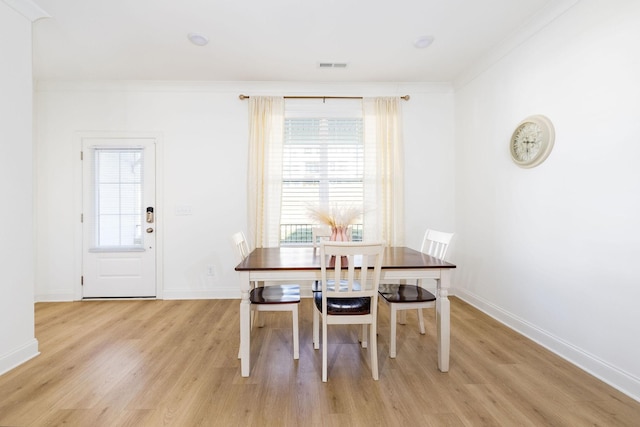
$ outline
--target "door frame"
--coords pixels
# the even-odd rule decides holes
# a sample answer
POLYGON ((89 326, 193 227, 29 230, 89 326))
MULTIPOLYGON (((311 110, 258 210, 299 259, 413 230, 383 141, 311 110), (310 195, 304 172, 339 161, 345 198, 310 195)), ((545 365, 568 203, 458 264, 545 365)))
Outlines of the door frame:
POLYGON ((74 261, 75 282, 74 289, 74 301, 83 300, 83 296, 81 280, 83 272, 83 225, 81 221, 81 216, 83 212, 83 166, 81 158, 82 140, 86 138, 125 139, 146 138, 155 140, 155 156, 156 160, 155 171, 156 190, 154 212, 156 217, 161 219, 154 224, 156 235, 156 264, 155 268, 156 278, 156 299, 163 299, 164 284, 163 279, 163 259, 164 213, 165 213, 163 196, 164 192, 163 177, 163 136, 161 132, 108 131, 76 131, 74 137, 74 147, 73 154, 76 158, 74 174, 74 209, 77 214, 74 242, 76 255, 74 261))

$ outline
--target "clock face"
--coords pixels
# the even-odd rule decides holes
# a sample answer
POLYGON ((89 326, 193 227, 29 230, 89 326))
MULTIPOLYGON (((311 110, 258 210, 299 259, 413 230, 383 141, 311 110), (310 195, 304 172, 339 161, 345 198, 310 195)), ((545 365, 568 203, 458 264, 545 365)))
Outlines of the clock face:
POLYGON ((546 159, 550 152, 554 141, 554 131, 551 123, 545 116, 532 116, 522 121, 513 132, 510 144, 510 150, 513 161, 519 166, 527 168, 536 166, 546 159))
POLYGON ((526 122, 518 127, 516 130, 512 140, 512 149, 516 158, 521 161, 530 161, 536 157, 540 150, 542 143, 542 131, 536 123, 530 122, 526 122))

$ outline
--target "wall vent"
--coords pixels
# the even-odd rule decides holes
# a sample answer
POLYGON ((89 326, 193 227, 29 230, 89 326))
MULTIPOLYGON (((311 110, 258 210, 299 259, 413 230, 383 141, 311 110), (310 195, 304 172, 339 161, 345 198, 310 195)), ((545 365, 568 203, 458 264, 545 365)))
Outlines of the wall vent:
POLYGON ((343 68, 341 69, 347 68, 347 63, 336 63, 326 62, 322 62, 320 63, 319 64, 319 68, 343 68))

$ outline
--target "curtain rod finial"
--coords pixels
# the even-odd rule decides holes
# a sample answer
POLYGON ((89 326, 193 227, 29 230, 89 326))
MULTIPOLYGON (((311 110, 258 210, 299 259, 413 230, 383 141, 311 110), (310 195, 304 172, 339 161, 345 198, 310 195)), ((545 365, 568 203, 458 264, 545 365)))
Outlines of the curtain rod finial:
POLYGON ((247 99, 250 97, 242 94, 239 95, 239 96, 240 101, 241 100, 247 99))
POLYGON ((404 96, 403 96, 400 98, 406 101, 409 101, 410 99, 410 95, 406 95, 404 96))

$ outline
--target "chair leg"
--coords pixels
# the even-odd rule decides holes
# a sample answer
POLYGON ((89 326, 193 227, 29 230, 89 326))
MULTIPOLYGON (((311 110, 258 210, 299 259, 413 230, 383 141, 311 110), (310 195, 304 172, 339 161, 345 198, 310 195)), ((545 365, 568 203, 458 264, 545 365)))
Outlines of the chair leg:
POLYGON ((258 327, 262 328, 263 326, 264 328, 264 315, 258 314, 261 313, 257 310, 256 309, 254 316, 254 321, 258 327))
POLYGON ((420 328, 420 332, 423 336, 425 333, 425 327, 424 322, 423 311, 420 307, 418 310, 417 308, 418 314, 419 324, 420 328))
POLYGON ((378 380, 379 378, 378 366, 377 343, 377 336, 376 323, 372 323, 370 326, 370 343, 369 347, 370 355, 370 359, 372 374, 374 380, 378 380))
POLYGON ((327 324, 324 320, 322 323, 322 334, 323 338, 322 351, 322 381, 327 383, 327 374, 328 366, 327 368, 328 351, 327 324))
POLYGON ((320 316, 319 312, 315 306, 313 308, 313 346, 315 350, 319 349, 320 348, 319 341, 319 316, 320 316))
POLYGON ((367 324, 363 324, 362 326, 361 335, 361 344, 362 348, 366 348, 368 347, 367 338, 367 324))
POLYGON ((406 312, 403 310, 401 310, 398 317, 398 322, 403 325, 406 324, 406 312))
POLYGON ((396 343, 397 321, 397 311, 395 305, 391 303, 390 307, 391 311, 390 316, 390 347, 389 345, 390 358, 396 358, 396 343))
POLYGON ((292 319, 293 341, 293 358, 298 361, 299 358, 299 336, 298 313, 298 304, 294 304, 292 311, 292 319))

